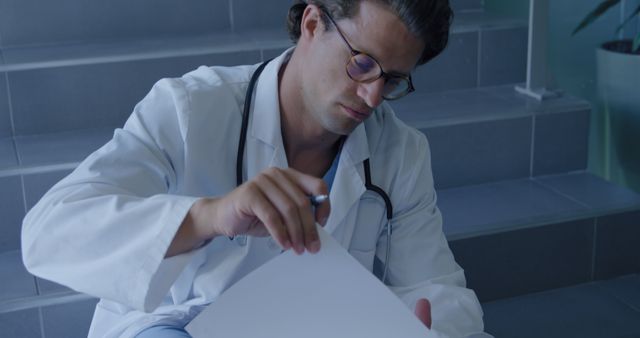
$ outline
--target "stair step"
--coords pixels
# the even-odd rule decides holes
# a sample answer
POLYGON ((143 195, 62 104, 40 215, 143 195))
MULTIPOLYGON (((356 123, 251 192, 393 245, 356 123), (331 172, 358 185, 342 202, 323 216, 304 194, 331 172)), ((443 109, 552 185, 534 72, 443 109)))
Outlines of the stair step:
MULTIPOLYGON (((640 253, 640 228, 635 226, 640 220, 640 195, 623 188, 612 185, 588 173, 572 173, 546 177, 508 181, 439 191, 439 204, 444 220, 443 228, 458 262, 466 271, 469 286, 475 290, 483 301, 503 298, 600 279, 610 278, 640 270, 640 262, 636 261, 640 253)), ((25 179, 25 188, 42 193, 65 173, 54 172, 25 179)), ((6 266, 17 271, 6 274, 24 279, 34 278, 24 271, 17 251, 3 254, 12 260, 6 266)), ((55 284, 38 279, 37 285, 41 293, 63 293, 69 290, 55 284)), ((23 281, 17 282, 20 287, 32 286, 18 294, 28 297, 35 295, 35 283, 23 281)), ((29 197, 29 208, 37 198, 29 197)))
POLYGON ((640 226, 640 195, 621 187, 615 186, 587 173, 573 173, 546 177, 508 181, 443 190, 439 192, 439 204, 444 220, 443 228, 457 261, 465 270, 469 287, 475 290, 481 301, 488 301, 632 273, 640 271, 640 226))
MULTIPOLYGON (((276 55, 291 44, 283 30, 266 30, 235 33, 222 33, 178 38, 92 42, 83 44, 52 45, 8 48, 1 49, 5 64, 0 64, 0 72, 5 72, 7 86, 0 94, 0 100, 9 93, 11 105, 3 109, 0 101, 0 123, 6 120, 6 127, 0 126, 0 135, 32 135, 84 129, 121 126, 137 102, 141 100, 155 82, 164 77, 177 77, 202 65, 225 65, 252 64, 276 55), (36 100, 33 96, 34 92, 40 93, 36 100)), ((460 15, 449 48, 433 62, 419 68, 413 76, 419 92, 429 92, 476 87, 481 83, 496 84, 524 81, 526 46, 516 47, 526 36, 526 24, 514 28, 512 22, 486 14, 469 13, 460 15), (505 43, 512 45, 511 53, 492 57, 477 57, 491 51, 491 47, 505 43), (484 72, 495 78, 482 82, 478 76, 484 72), (508 42, 493 40, 502 33, 508 42), (496 71, 496 64, 503 68, 496 71)))
POLYGON ((578 172, 565 174, 495 182, 484 184, 438 190, 438 204, 444 218, 444 231, 449 240, 456 240, 554 223, 570 221, 632 211, 640 208, 640 195, 628 189, 611 184, 596 176, 585 172, 578 172))
POLYGON ((496 337, 536 338, 540 337, 553 338, 577 337, 588 338, 615 337, 640 337, 640 275, 633 274, 609 280, 589 283, 485 303, 483 305, 484 312, 485 330, 496 337))
POLYGON ((517 93, 512 85, 506 85, 411 96, 393 103, 394 110, 403 121, 426 134, 431 146, 432 164, 436 188, 441 189, 505 180, 584 170, 587 166, 590 107, 586 101, 569 96, 564 96, 541 103, 517 93))
MULTIPOLYGON (((184 56, 188 56, 287 48, 292 45, 283 23, 283 27, 246 30, 236 32, 218 31, 202 34, 142 39, 112 39, 73 43, 33 45, 0 48, 4 61, 0 65, 0 72, 20 71, 54 67, 71 66, 184 56)), ((451 42, 455 40, 458 34, 471 32, 519 29, 526 29, 526 22, 478 11, 462 13, 456 16, 452 30, 451 42)))

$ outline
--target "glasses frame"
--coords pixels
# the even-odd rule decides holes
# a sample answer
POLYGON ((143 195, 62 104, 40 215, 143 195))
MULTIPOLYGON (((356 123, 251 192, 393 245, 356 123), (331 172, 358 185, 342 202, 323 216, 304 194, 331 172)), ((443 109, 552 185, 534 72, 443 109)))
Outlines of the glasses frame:
POLYGON ((336 29, 339 35, 349 49, 351 54, 350 58, 345 66, 345 71, 351 80, 361 83, 371 83, 383 77, 385 78, 385 83, 390 79, 400 79, 406 81, 408 85, 407 89, 397 96, 393 97, 389 97, 381 96, 386 100, 397 100, 416 90, 412 82, 411 75, 391 74, 385 72, 379 62, 375 58, 368 54, 355 49, 351 45, 333 18, 325 8, 319 7, 322 13, 326 15, 336 29), (370 58, 377 66, 379 70, 379 75, 372 79, 363 81, 354 79, 348 71, 348 66, 352 61, 353 57, 361 54, 370 58))

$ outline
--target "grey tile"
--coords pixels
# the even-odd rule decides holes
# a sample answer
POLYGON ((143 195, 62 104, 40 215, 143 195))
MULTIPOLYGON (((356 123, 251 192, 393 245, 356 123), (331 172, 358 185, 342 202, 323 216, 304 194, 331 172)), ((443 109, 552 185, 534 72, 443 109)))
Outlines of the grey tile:
POLYGON ((526 72, 528 33, 527 28, 513 28, 509 29, 498 29, 484 30, 481 32, 479 76, 479 86, 487 86, 511 83, 518 83, 526 81, 526 72))
POLYGON ((606 212, 611 213, 615 211, 633 208, 640 208, 640 195, 629 189, 612 184, 592 174, 584 172, 556 175, 534 178, 534 180, 562 194, 590 207, 590 209, 596 213, 606 212))
POLYGON ((502 13, 497 13, 493 11, 479 10, 472 10, 468 11, 459 11, 455 14, 452 29, 453 32, 466 32, 490 29, 499 29, 522 28, 528 26, 528 20, 517 16, 507 15, 506 16, 502 13))
POLYGON ((22 262, 21 254, 20 251, 16 250, 10 252, 0 253, 0 276, 3 276, 2 288, 0 288, 0 301, 24 297, 35 296, 37 293, 34 277, 28 273, 22 262))
POLYGON ((188 5, 179 5, 173 0, 144 0, 132 2, 123 0, 104 2, 90 2, 75 0, 42 3, 37 1, 4 0, 0 12, 0 29, 4 46, 56 43, 72 41, 87 41, 103 39, 128 39, 144 37, 203 34, 230 29, 229 0, 191 0, 188 5))
POLYGON ((238 31, 266 28, 276 28, 286 32, 288 12, 292 2, 291 0, 253 1, 255 0, 233 0, 232 9, 233 7, 234 29, 238 31))
POLYGON ((55 337, 76 338, 87 337, 91 321, 98 299, 89 300, 59 305, 44 307, 42 309, 43 325, 46 337, 55 337))
POLYGON ((70 170, 61 170, 63 171, 58 171, 27 175, 23 176, 27 209, 31 209, 40 198, 55 184, 70 173, 70 170))
POLYGON ((14 146, 13 139, 9 138, 0 139, 0 170, 3 169, 14 167, 18 165, 16 154, 14 146))
POLYGON ((40 315, 38 309, 29 309, 20 311, 4 313, 0 313, 0 329, 3 337, 12 338, 42 338, 40 322, 40 315))
POLYGON ((532 121, 530 117, 453 125, 423 129, 430 143, 432 158, 432 166, 436 188, 441 189, 465 185, 476 184, 500 180, 528 177, 530 168, 531 136, 532 121))
POLYGON ((2 218, 0 222, 0 253, 20 249, 20 232, 22 221, 25 215, 25 211, 23 197, 21 181, 19 176, 10 176, 8 177, 0 177, 0 214, 2 218))
POLYGON ((613 337, 628 338, 640 336, 640 315, 593 285, 583 285, 513 298, 483 304, 485 326, 485 330, 496 337, 544 338, 560 338, 573 337, 594 338, 613 337))
POLYGON ((520 228, 543 223, 580 218, 589 209, 584 206, 566 198, 528 179, 504 181, 486 184, 448 189, 438 191, 438 204, 444 219, 443 230, 450 240, 484 234, 520 228))
POLYGON ((10 111, 8 101, 8 93, 6 83, 6 73, 0 72, 0 139, 12 136, 12 129, 10 115, 10 111))
POLYGON ((16 134, 24 135, 59 132, 71 130, 122 126, 134 107, 160 78, 180 76, 202 65, 234 65, 260 62, 259 51, 204 55, 112 63, 53 68, 11 72, 9 76, 15 116, 16 134))
POLYGON ((640 313, 640 275, 636 274, 628 275, 596 283, 596 285, 604 290, 608 294, 621 301, 640 313))
POLYGON ((444 52, 431 61, 424 65, 417 68, 412 77, 417 92, 430 92, 477 87, 477 65, 478 43, 478 32, 466 32, 464 33, 455 33, 451 35, 448 45, 444 52))
POLYGON ((522 102, 517 102, 486 93, 482 89, 474 88, 453 91, 412 94, 401 100, 389 102, 398 116, 408 124, 418 129, 437 126, 520 117, 532 115, 523 108, 522 102))
POLYGON ((543 226, 453 241, 449 243, 456 260, 465 271, 468 286, 475 291, 481 301, 487 301, 576 284, 588 281, 591 275, 591 252, 593 241, 593 219, 562 223, 556 223, 543 226))
POLYGON ((38 286, 38 289, 41 295, 45 295, 59 293, 64 293, 73 292, 71 289, 64 286, 48 280, 36 277, 36 282, 38 286))
POLYGON ((536 117, 534 143, 533 176, 546 175, 557 173, 562 173, 586 169, 588 156, 588 147, 589 127, 590 115, 588 110, 576 111, 563 113, 539 115, 536 117))
POLYGON ((640 272, 640 211, 631 212, 608 216, 598 218, 596 243, 595 254, 595 279, 607 279, 622 275, 640 272))
POLYGON ((287 48, 275 48, 277 49, 272 49, 262 50, 262 57, 263 61, 269 60, 277 57, 281 55, 287 48))
POLYGON ((79 162, 110 140, 113 134, 113 129, 106 129, 85 130, 48 134, 16 137, 16 142, 18 151, 22 165, 26 166, 63 164, 79 162))

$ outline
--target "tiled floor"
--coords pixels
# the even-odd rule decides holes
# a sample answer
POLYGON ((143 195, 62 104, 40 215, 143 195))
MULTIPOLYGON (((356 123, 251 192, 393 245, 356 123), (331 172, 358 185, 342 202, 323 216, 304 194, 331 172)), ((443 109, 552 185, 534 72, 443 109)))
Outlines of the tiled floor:
POLYGON ((486 331, 498 338, 516 337, 521 338, 552 338, 556 337, 607 338, 623 338, 640 337, 640 275, 634 274, 610 280, 590 283, 490 302, 484 304, 486 331))

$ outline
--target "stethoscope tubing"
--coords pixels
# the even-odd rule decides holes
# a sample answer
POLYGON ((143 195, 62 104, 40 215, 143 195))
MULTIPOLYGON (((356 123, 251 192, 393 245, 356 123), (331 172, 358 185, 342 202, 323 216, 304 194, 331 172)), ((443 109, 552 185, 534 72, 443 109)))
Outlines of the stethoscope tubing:
MULTIPOLYGON (((243 174, 242 174, 244 154, 246 143, 248 124, 251 107, 255 86, 260 75, 270 60, 267 60, 260 65, 253 74, 248 85, 245 97, 239 143, 238 146, 236 166, 236 181, 238 187, 243 183, 243 174)), ((393 214, 393 207, 390 199, 384 190, 371 182, 370 160, 366 158, 363 163, 365 178, 365 188, 379 195, 383 200, 385 205, 387 222, 386 228, 387 232, 387 244, 385 252, 384 271, 381 280, 384 283, 387 277, 389 264, 387 264, 389 258, 392 230, 391 221, 393 214)))

